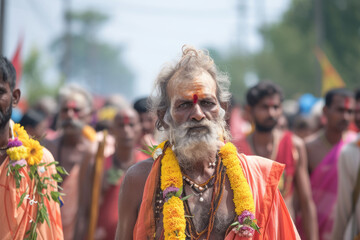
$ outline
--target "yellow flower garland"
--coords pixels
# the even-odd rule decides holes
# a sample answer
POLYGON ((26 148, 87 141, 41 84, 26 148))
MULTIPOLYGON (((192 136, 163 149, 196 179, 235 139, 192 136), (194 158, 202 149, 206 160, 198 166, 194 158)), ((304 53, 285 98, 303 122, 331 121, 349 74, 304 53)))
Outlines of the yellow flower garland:
POLYGON ((226 169, 226 173, 229 179, 231 188, 233 191, 234 197, 233 201, 234 201, 236 215, 240 215, 244 210, 247 210, 254 214, 255 214, 255 209, 254 202, 251 190, 243 173, 242 168, 239 161, 236 148, 232 143, 228 142, 220 149, 219 154, 226 169))
MULTIPOLYGON (((227 143, 220 149, 219 154, 226 169, 226 173, 229 179, 232 191, 233 189, 235 210, 237 215, 241 215, 243 211, 247 210, 254 214, 255 212, 255 207, 251 190, 243 173, 237 154, 235 146, 229 142, 227 143)), ((184 205, 182 200, 178 196, 173 196, 164 204, 163 211, 163 219, 165 239, 185 239, 186 220, 185 219, 184 205)), ((161 162, 161 190, 164 191, 168 188, 174 187, 179 189, 183 187, 182 175, 181 170, 175 155, 170 147, 168 147, 165 152, 161 162)), ((163 149, 165 142, 162 142, 154 151, 154 153, 158 149, 163 149)))

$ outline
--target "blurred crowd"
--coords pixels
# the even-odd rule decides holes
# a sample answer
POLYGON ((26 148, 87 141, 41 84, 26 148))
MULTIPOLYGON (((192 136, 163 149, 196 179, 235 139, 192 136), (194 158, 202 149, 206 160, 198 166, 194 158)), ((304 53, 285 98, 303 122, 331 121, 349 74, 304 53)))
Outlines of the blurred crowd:
MULTIPOLYGON (((286 164, 285 171, 279 188, 284 198, 292 217, 304 239, 341 239, 347 229, 346 224, 351 217, 356 206, 353 199, 353 194, 360 161, 358 154, 347 158, 347 151, 352 151, 348 145, 358 141, 355 148, 360 148, 359 134, 360 120, 360 91, 354 92, 343 88, 330 90, 322 100, 306 94, 295 100, 284 99, 281 87, 269 82, 261 82, 248 90, 246 97, 234 96, 238 99, 245 99, 241 104, 233 100, 227 111, 228 126, 234 143, 240 152, 249 155, 258 155, 286 164), (350 164, 345 160, 358 161, 350 164), (337 185, 341 185, 341 190, 337 190, 337 185), (353 169, 353 173, 345 172, 353 169)), ((90 236, 95 239, 114 239, 118 216, 118 199, 122 178, 127 169, 137 162, 150 158, 151 148, 157 144, 156 115, 150 109, 149 98, 145 97, 132 102, 119 95, 109 96, 103 99, 94 96, 81 86, 74 84, 68 84, 61 88, 56 99, 48 97, 41 98, 16 119, 27 131, 52 153, 55 159, 66 169, 69 175, 63 175, 64 181, 61 185, 65 194, 61 212, 65 239, 84 239, 90 236)), ((360 223, 360 214, 358 210, 354 221, 360 223)))

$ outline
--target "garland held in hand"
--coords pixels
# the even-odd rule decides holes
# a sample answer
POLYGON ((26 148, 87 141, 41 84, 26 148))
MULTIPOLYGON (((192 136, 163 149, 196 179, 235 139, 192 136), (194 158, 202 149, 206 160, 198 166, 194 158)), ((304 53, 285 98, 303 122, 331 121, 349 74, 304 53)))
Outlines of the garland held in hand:
POLYGON ((47 198, 50 202, 52 200, 57 202, 62 205, 61 195, 64 195, 57 191, 57 187, 51 181, 62 182, 62 179, 59 173, 64 174, 68 174, 62 166, 56 166, 56 170, 60 173, 54 172, 50 177, 42 175, 47 171, 49 166, 58 164, 58 162, 53 162, 49 163, 41 162, 43 158, 43 148, 38 141, 31 139, 23 127, 18 124, 10 123, 10 129, 11 138, 9 139, 6 152, 10 160, 8 166, 7 176, 13 175, 11 176, 15 178, 16 188, 20 188, 21 179, 25 177, 21 173, 21 169, 25 168, 34 185, 33 190, 34 188, 33 196, 29 196, 28 189, 21 195, 17 208, 20 207, 25 199, 31 199, 29 205, 37 204, 37 212, 35 220, 31 220, 31 225, 29 231, 27 231, 27 239, 33 240, 37 238, 36 227, 38 223, 44 223, 45 220, 50 228, 49 214, 43 199, 47 198), (50 197, 48 189, 53 188, 54 190, 50 192, 50 197))
MULTIPOLYGON (((161 188, 165 201, 166 201, 163 207, 163 215, 164 233, 165 239, 185 239, 186 237, 185 233, 186 225, 184 206, 181 196, 183 186, 182 173, 175 155, 171 148, 168 146, 163 154, 163 149, 166 142, 163 142, 154 150, 152 155, 154 159, 158 158, 160 155, 165 154, 164 155, 161 161, 161 188)), ((226 173, 229 179, 234 195, 234 199, 235 211, 238 216, 238 221, 232 224, 239 235, 243 237, 252 237, 255 230, 259 232, 259 228, 255 221, 254 212, 255 214, 255 208, 252 194, 250 188, 244 175, 238 158, 236 149, 234 145, 230 143, 226 143, 219 151, 219 155, 221 158, 226 169, 226 173)))

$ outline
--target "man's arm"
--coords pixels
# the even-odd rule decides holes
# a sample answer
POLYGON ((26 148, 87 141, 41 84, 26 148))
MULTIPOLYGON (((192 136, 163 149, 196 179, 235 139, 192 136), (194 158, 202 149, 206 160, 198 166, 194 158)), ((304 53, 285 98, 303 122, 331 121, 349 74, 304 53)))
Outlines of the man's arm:
POLYGON ((153 159, 149 159, 142 161, 129 168, 122 182, 120 189, 119 197, 118 214, 119 215, 116 234, 116 240, 129 240, 133 239, 133 230, 136 223, 139 208, 141 204, 142 198, 143 193, 146 180, 149 174, 153 163, 153 159))
POLYGON ((318 225, 317 221, 316 208, 313 201, 312 197, 310 181, 308 171, 308 167, 306 151, 304 143, 299 137, 293 136, 293 141, 296 151, 294 154, 298 158, 295 177, 295 187, 299 194, 301 211, 304 220, 303 225, 307 239, 317 240, 319 236, 318 233, 318 225))

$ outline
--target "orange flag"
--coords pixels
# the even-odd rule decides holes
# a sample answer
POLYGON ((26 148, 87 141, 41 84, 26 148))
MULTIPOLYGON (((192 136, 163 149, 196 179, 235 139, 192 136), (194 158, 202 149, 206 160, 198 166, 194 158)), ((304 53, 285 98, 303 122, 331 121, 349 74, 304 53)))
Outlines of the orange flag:
POLYGON ((16 87, 19 87, 22 74, 22 67, 21 54, 23 42, 23 38, 21 37, 18 43, 18 45, 16 49, 16 51, 12 59, 12 63, 16 71, 16 87))
POLYGON ((322 70, 322 95, 326 95, 324 94, 331 89, 345 87, 346 84, 344 82, 336 70, 332 65, 324 53, 320 48, 317 48, 315 52, 316 52, 316 56, 321 66, 322 70))

